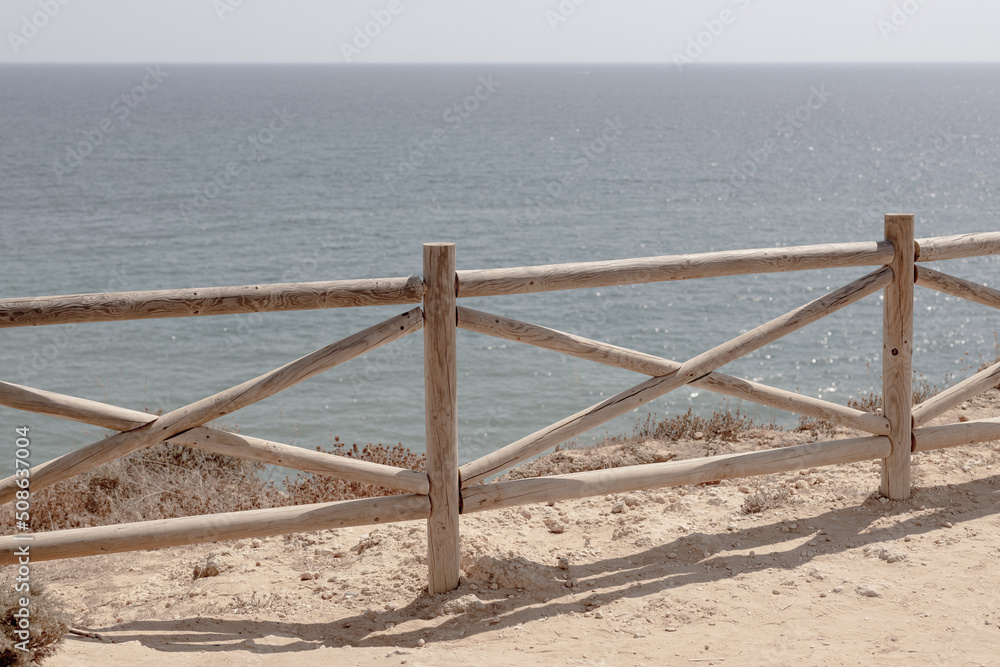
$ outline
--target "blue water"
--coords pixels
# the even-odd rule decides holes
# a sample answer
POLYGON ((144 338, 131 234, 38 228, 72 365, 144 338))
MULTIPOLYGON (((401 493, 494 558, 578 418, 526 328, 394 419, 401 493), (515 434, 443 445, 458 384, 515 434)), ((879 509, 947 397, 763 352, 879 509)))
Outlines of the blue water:
MULTIPOLYGON (((996 230, 1000 221, 1000 66, 700 66, 678 71, 671 66, 378 66, 0 65, 0 297, 411 275, 420 273, 422 242, 455 241, 459 268, 482 268, 881 238, 884 212, 915 212, 918 237, 996 230)), ((0 379, 135 408, 167 411, 254 377, 404 309, 398 306, 0 330, 0 379)), ((467 304, 682 361, 867 272, 863 268, 467 300, 467 304)), ((421 341, 417 334, 230 416, 244 433, 309 447, 328 446, 335 434, 350 442, 386 442, 423 450, 421 341)), ((477 457, 643 380, 633 374, 464 332, 458 332, 461 460, 477 457)), ((879 385, 882 310, 876 295, 731 365, 726 372, 842 403, 879 385)), ((937 383, 995 353, 996 312, 921 289, 917 293, 915 368, 937 383)), ((100 438, 102 429, 0 408, 0 442, 13 441, 15 425, 31 425, 35 463, 100 438)), ((797 418, 687 388, 648 406, 659 414, 732 408, 790 425, 797 418)), ((935 267, 990 285, 999 283, 996 257, 950 262, 935 267)), ((629 429, 645 410, 607 424, 581 441, 629 429)))

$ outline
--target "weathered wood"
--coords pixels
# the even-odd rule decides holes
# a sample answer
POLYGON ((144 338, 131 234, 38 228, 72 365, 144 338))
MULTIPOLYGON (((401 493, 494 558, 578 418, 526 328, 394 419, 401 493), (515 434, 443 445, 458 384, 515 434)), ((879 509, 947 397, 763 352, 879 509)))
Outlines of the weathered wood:
POLYGON ((994 308, 1000 309, 1000 290, 977 284, 970 281, 924 267, 917 267, 917 285, 918 285, 994 308))
MULTIPOLYGON (((326 476, 338 477, 346 480, 373 484, 406 491, 426 494, 429 488, 425 473, 350 458, 205 427, 197 427, 170 438, 169 442, 226 455, 238 457, 326 476)), ((49 415, 120 431, 133 430, 156 419, 154 415, 93 401, 4 382, 0 382, 0 405, 36 413, 49 415)))
POLYGON ((421 301, 423 288, 419 277, 272 284, 145 291, 13 298, 0 299, 0 328, 75 323, 287 311, 364 306, 413 304, 421 301))
MULTIPOLYGON (((679 362, 578 336, 542 326, 466 308, 458 307, 458 322, 460 328, 504 339, 528 344, 603 364, 652 376, 668 375, 681 367, 679 362)), ((771 387, 718 372, 714 372, 691 382, 690 386, 702 388, 732 397, 840 424, 877 435, 889 435, 888 420, 881 416, 788 391, 771 387)))
POLYGON ((892 451, 882 462, 881 493, 894 501, 909 498, 911 482, 910 463, 912 444, 912 360, 914 265, 916 250, 914 242, 914 216, 906 214, 890 214, 885 216, 885 237, 896 249, 890 266, 894 280, 885 289, 883 313, 883 413, 890 422, 892 451))
POLYGON ((987 232, 918 239, 917 243, 919 250, 917 261, 922 262, 935 261, 996 254, 1000 254, 1000 232, 987 232))
POLYGON ((32 541, 17 541, 17 536, 0 536, 0 564, 7 565, 19 562, 14 549, 29 545, 31 561, 40 561, 161 548, 199 543, 242 539, 330 529, 424 519, 429 515, 430 504, 427 496, 414 494, 234 512, 115 525, 72 529, 32 534, 32 541))
POLYGON ((622 415, 700 377, 733 360, 745 355, 883 288, 891 281, 891 270, 886 266, 851 283, 695 357, 681 365, 677 371, 665 376, 655 377, 463 466, 460 471, 463 486, 471 485, 564 441, 587 431, 611 419, 622 415))
POLYGON ((536 478, 520 479, 474 486, 463 489, 463 514, 534 503, 557 501, 614 493, 694 484, 759 475, 778 473, 829 465, 876 459, 886 456, 892 448, 884 435, 806 444, 766 450, 660 463, 656 463, 536 478))
POLYGON ((884 265, 891 261, 892 247, 884 242, 857 242, 808 246, 725 251, 696 254, 479 270, 458 271, 458 297, 490 296, 609 286, 711 277, 843 267, 884 265))
MULTIPOLYGON (((364 353, 419 330, 422 324, 420 309, 416 308, 351 336, 249 381, 163 415, 133 430, 113 435, 37 466, 31 469, 32 490, 37 490, 171 437, 259 401, 364 353)), ((0 481, 0 504, 11 502, 18 487, 12 476, 0 481)))
POLYGON ((940 415, 987 390, 1000 384, 1000 362, 997 362, 963 381, 932 397, 912 409, 914 427, 920 426, 940 415))
POLYGON ((996 441, 1000 440, 1000 418, 989 418, 980 420, 936 426, 926 426, 913 430, 914 446, 914 452, 922 452, 937 449, 996 441))
POLYGON ((424 342, 426 462, 431 510, 428 522, 428 590, 431 595, 449 592, 459 586, 459 525, 460 499, 457 442, 457 378, 455 264, 455 245, 450 243, 424 244, 423 265, 426 288, 424 300, 424 342))

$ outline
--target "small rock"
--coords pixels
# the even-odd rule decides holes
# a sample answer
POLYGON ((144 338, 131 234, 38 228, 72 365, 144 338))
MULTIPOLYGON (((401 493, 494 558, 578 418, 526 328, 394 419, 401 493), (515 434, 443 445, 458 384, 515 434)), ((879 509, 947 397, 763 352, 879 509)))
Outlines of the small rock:
POLYGON ((634 495, 630 494, 625 496, 623 500, 626 505, 630 507, 635 507, 639 505, 640 501, 638 497, 634 495))
POLYGON ((426 644, 425 639, 421 638, 417 640, 416 645, 418 647, 422 647, 426 644))
POLYGON ((843 591, 843 587, 841 586, 835 586, 830 590, 834 593, 839 593, 843 591))
POLYGON ((622 500, 613 505, 611 509, 611 513, 623 513, 625 510, 625 504, 622 500))
POLYGON ((564 557, 560 557, 558 560, 558 567, 563 570, 569 570, 569 562, 568 558, 564 557))
POLYGON ((526 509, 521 509, 519 513, 521 517, 527 520, 531 520, 532 516, 531 512, 526 509))
POLYGON ((261 542, 259 539, 255 539, 251 541, 251 547, 254 548, 260 548, 261 546, 261 542))
POLYGON ((693 439, 698 440, 700 440, 704 438, 704 433, 700 431, 694 433, 693 438, 693 439))
POLYGON ((945 521, 940 524, 942 528, 949 528, 949 529, 953 527, 953 523, 945 521))
POLYGON ((666 627, 665 630, 667 632, 677 632, 678 628, 676 627, 671 627, 666 627))
POLYGON ((856 590, 860 596, 869 597, 875 598, 882 597, 882 593, 876 588, 872 586, 865 585, 861 585, 856 588, 856 590))
POLYGON ((782 592, 778 589, 773 589, 772 592, 775 595, 780 595, 781 593, 782 592))
POLYGON ((549 531, 553 533, 558 534, 565 532, 566 526, 562 523, 558 521, 554 520, 547 520, 545 524, 549 531))
POLYGON ((598 610, 599 611, 594 612, 594 617, 598 619, 603 619, 604 615, 602 611, 598 610))
POLYGON ((319 578, 318 573, 310 572, 304 572, 300 574, 300 580, 306 581, 309 580, 314 580, 319 578))

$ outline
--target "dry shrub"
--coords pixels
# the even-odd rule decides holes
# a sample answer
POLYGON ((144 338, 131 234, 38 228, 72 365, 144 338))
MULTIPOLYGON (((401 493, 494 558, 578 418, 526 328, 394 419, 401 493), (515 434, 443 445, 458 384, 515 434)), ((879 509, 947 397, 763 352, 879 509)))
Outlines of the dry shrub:
MULTIPOLYGON (((398 494, 397 490, 359 482, 353 482, 326 476, 298 473, 294 479, 285 480, 285 490, 287 494, 286 504, 303 504, 398 494)), ((361 448, 356 443, 349 447, 336 436, 333 447, 329 451, 317 446, 317 451, 407 469, 421 471, 425 469, 425 456, 411 451, 400 443, 391 447, 381 444, 369 444, 361 448)))
POLYGON ((633 430, 633 438, 668 440, 678 440, 684 438, 694 438, 697 433, 701 433, 703 438, 710 440, 737 441, 740 435, 751 429, 760 427, 753 419, 736 411, 713 412, 712 417, 704 418, 693 414, 692 409, 689 409, 683 414, 657 422, 655 414, 647 415, 645 421, 640 420, 633 430))
POLYGON ((741 510, 746 515, 760 513, 767 510, 777 508, 791 497, 789 489, 785 487, 776 487, 773 489, 769 489, 762 487, 758 487, 756 491, 744 500, 741 510))
POLYGON ((30 591, 24 592, 15 591, 15 582, 9 577, 0 582, 0 663, 0 667, 13 666, 19 667, 39 664, 46 658, 53 654, 71 622, 71 617, 64 607, 47 593, 43 586, 36 581, 32 580, 30 591), (18 629, 18 620, 14 615, 21 608, 20 600, 23 596, 29 599, 30 624, 27 651, 20 650, 14 645, 24 641, 14 633, 18 629))
MULTIPOLYGON (((105 525, 147 520, 271 507, 283 504, 283 495, 272 483, 263 481, 257 474, 264 468, 263 464, 166 443, 161 443, 32 493, 31 529, 37 531, 105 525)), ((0 516, 0 529, 7 534, 13 532, 13 512, 3 512, 0 516)))

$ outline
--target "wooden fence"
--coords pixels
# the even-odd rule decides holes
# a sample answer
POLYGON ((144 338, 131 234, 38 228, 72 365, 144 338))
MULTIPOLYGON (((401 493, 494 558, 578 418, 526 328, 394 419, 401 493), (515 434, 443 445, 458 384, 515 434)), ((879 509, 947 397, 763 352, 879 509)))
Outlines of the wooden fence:
POLYGON ((25 476, 32 492, 162 441, 350 480, 377 484, 407 492, 400 495, 0 537, 0 564, 17 563, 16 549, 29 543, 31 560, 45 560, 427 518, 429 592, 436 594, 455 589, 459 581, 459 514, 527 504, 768 474, 864 460, 882 459, 882 493, 892 499, 908 498, 912 452, 1000 439, 1000 418, 929 427, 924 423, 1000 382, 1000 362, 912 408, 913 285, 919 285, 1000 309, 1000 291, 914 264, 1000 253, 1000 231, 915 240, 913 215, 886 215, 883 241, 748 250, 513 268, 456 271, 453 244, 425 244, 423 277, 0 299, 0 327, 383 305, 423 304, 237 386, 159 416, 0 381, 0 405, 101 426, 118 433, 0 481, 0 503, 12 503, 25 476), (529 323, 457 306, 456 298, 518 294, 733 275, 865 266, 878 268, 844 286, 682 363, 529 323), (426 473, 342 457, 210 428, 204 424, 424 328, 426 473), (687 384, 765 405, 845 425, 871 435, 768 450, 486 484, 485 479, 687 384), (460 467, 457 444, 456 327, 543 348, 650 376, 646 381, 460 467), (722 366, 880 290, 884 290, 882 416, 719 373, 722 366))

